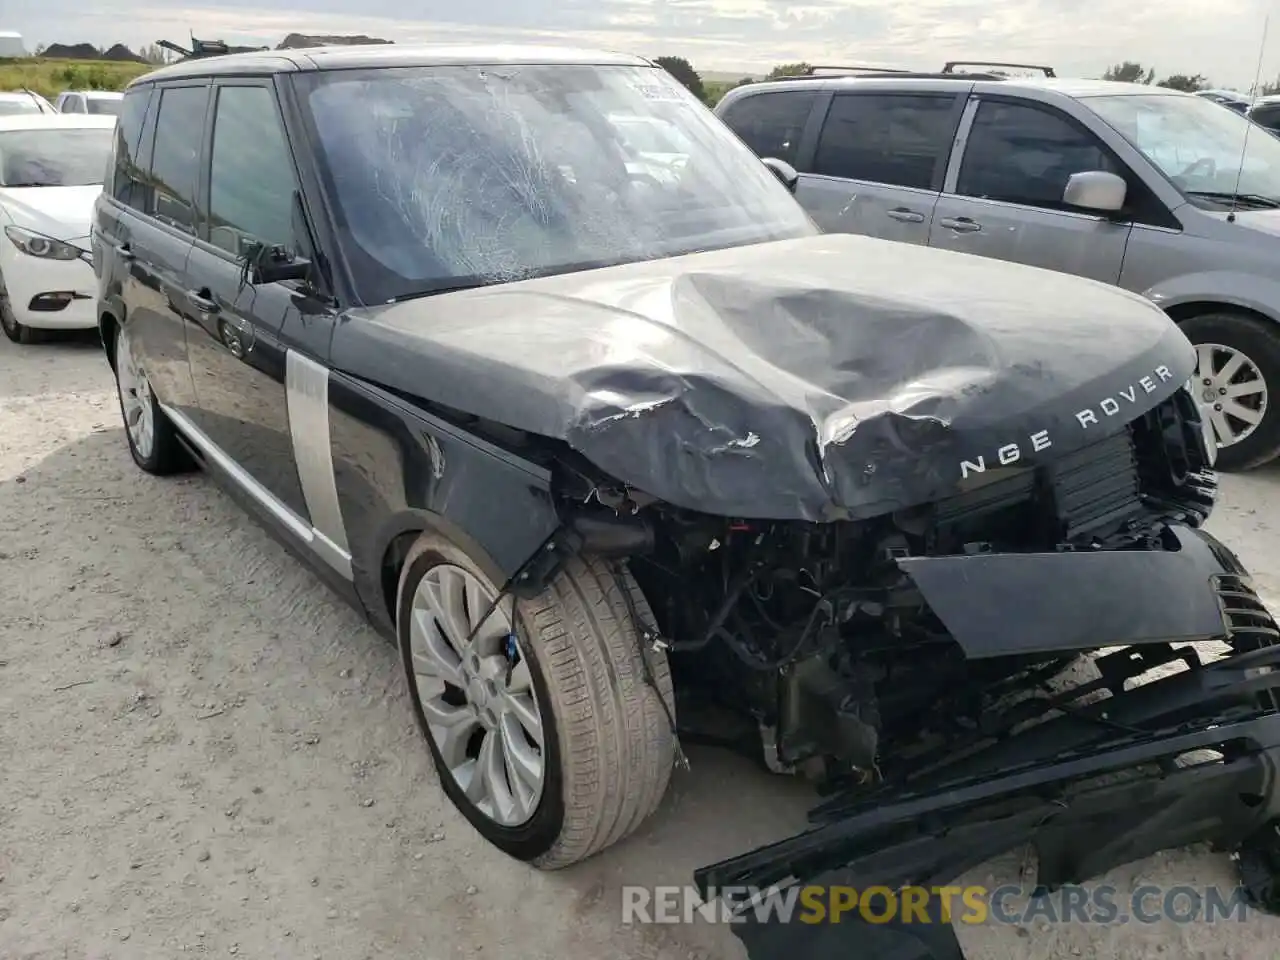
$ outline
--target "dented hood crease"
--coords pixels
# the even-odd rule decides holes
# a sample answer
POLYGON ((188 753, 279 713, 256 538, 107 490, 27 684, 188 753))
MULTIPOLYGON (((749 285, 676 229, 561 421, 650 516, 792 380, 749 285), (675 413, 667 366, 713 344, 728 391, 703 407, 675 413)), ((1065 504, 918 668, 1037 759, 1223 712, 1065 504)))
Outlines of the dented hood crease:
POLYGON ((721 515, 816 520, 869 516, 935 499, 963 489, 962 461, 988 472, 1042 462, 1114 432, 1173 393, 1192 373, 1195 352, 1176 326, 1155 306, 1136 295, 1079 278, 972 256, 846 235, 826 235, 528 280, 355 311, 340 324, 333 341, 334 368, 415 397, 568 443, 608 474, 675 505, 721 515))

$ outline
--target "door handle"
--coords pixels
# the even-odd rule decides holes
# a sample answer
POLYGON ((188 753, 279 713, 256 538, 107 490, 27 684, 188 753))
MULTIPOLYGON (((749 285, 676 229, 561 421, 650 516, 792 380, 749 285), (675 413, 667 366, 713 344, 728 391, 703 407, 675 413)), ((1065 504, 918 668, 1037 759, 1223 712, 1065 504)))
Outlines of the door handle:
POLYGON ((187 291, 187 298, 197 311, 207 314, 213 314, 218 313, 220 308, 216 302, 212 299, 212 295, 208 288, 202 288, 199 290, 191 290, 187 291))
POLYGON ((981 224, 967 217, 944 218, 939 221, 940 225, 948 228, 958 233, 965 233, 978 232, 982 229, 981 224))
POLYGON ((924 222, 924 215, 904 207, 899 207, 888 210, 887 214, 890 218, 900 222, 909 223, 920 223, 924 222))
POLYGON ((133 251, 129 242, 122 242, 116 247, 116 251, 121 260, 128 262, 135 260, 137 255, 133 251))

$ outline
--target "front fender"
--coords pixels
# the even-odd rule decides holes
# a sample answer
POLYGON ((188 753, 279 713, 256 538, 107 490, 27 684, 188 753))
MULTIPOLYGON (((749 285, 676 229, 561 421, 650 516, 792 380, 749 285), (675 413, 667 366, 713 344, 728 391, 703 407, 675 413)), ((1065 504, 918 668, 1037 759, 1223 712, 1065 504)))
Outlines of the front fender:
POLYGON ((497 448, 377 387, 335 372, 330 385, 332 453, 337 487, 351 551, 355 588, 373 623, 384 632, 395 631, 382 570, 390 548, 402 536, 429 530, 444 536, 466 552, 495 584, 506 584, 560 525, 550 490, 550 474, 537 465, 497 448))

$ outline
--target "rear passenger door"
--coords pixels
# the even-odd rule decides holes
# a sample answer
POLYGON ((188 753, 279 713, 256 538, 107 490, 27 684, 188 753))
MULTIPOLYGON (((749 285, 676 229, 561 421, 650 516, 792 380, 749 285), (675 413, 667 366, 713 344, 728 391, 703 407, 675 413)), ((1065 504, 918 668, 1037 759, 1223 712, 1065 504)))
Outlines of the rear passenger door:
POLYGON ((291 529, 308 529, 309 512, 295 457, 295 437, 303 444, 326 443, 328 438, 308 433, 306 422, 291 423, 287 391, 327 387, 326 355, 334 320, 331 309, 315 300, 305 285, 296 281, 250 284, 245 260, 255 244, 284 247, 290 253, 310 256, 310 244, 296 207, 297 173, 271 80, 227 79, 216 84, 201 178, 202 224, 188 263, 189 304, 188 339, 192 374, 198 400, 195 422, 206 438, 252 477, 251 493, 291 529))
POLYGON ((110 249, 104 258, 120 275, 118 279, 122 317, 144 370, 161 403, 182 410, 192 406, 193 392, 186 348, 184 317, 187 310, 185 272, 196 229, 194 201, 208 92, 207 83, 199 81, 175 85, 135 88, 127 94, 117 126, 116 171, 112 186, 114 202, 104 204, 98 222, 99 242, 110 249), (136 124, 141 122, 138 109, 147 114, 136 146, 132 141, 136 124))
POLYGON ((1103 170, 1131 180, 1127 169, 1092 132, 1056 108, 1033 101, 986 97, 971 101, 961 133, 961 146, 935 210, 929 241, 932 246, 1047 268, 1113 284, 1118 282, 1132 224, 1123 219, 1068 208, 1061 200, 1069 177, 1076 172, 1103 170))
POLYGON ((928 243, 930 224, 963 106, 963 97, 956 92, 835 92, 825 116, 812 161, 803 167, 796 196, 823 231, 852 233, 918 244, 928 243))

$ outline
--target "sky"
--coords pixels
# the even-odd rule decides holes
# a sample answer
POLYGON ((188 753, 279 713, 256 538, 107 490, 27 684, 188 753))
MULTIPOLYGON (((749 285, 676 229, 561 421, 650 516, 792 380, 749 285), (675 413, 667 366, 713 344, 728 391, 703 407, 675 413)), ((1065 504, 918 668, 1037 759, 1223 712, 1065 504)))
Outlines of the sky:
POLYGON ((0 30, 20 31, 29 48, 47 42, 142 45, 161 39, 183 41, 190 35, 233 43, 275 45, 287 33, 365 33, 402 43, 435 41, 567 43, 614 49, 650 56, 685 56, 700 70, 761 73, 778 63, 799 61, 938 69, 945 60, 971 58, 1051 64, 1064 76, 1099 76, 1108 65, 1128 58, 1155 67, 1159 75, 1200 73, 1221 86, 1249 87, 1262 51, 1264 80, 1280 76, 1280 0, 962 0, 468 0, 464 2, 437 0, 194 0, 169 4, 112 0, 4 0, 0 5, 0 30), (1269 14, 1271 20, 1265 45, 1262 33, 1269 14))

